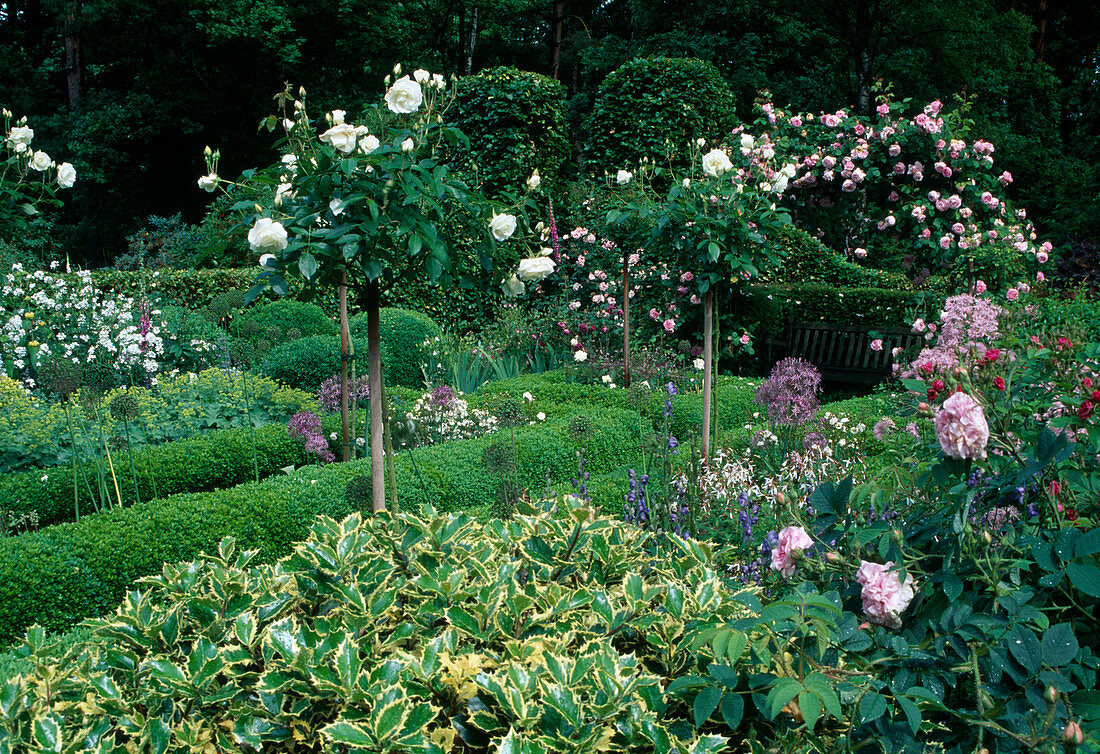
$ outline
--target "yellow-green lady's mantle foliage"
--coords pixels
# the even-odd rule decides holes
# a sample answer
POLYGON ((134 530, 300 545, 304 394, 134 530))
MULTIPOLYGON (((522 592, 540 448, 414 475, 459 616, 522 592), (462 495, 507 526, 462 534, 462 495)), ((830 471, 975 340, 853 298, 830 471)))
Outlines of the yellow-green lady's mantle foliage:
POLYGON ((45 643, 40 632, 32 631, 23 652, 37 662, 35 672, 0 685, 0 751, 187 751, 546 752, 716 752, 727 748, 724 736, 698 734, 682 719, 670 723, 665 686, 697 661, 699 627, 726 623, 745 611, 709 568, 710 550, 700 543, 655 537, 614 519, 595 517, 584 503, 567 498, 556 512, 525 511, 508 521, 482 525, 465 516, 397 514, 320 520, 310 538, 276 566, 247 567, 254 553, 237 553, 231 539, 223 542, 217 554, 184 566, 166 566, 161 576, 147 580, 147 591, 130 593, 114 618, 95 623, 95 639, 62 654, 45 643))

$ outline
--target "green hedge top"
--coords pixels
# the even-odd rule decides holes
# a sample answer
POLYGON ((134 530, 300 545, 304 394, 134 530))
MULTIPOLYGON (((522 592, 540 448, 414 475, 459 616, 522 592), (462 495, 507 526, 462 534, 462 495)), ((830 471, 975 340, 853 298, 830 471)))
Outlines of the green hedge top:
POLYGON ((569 156, 570 147, 564 111, 566 91, 560 82, 539 74, 508 67, 495 67, 458 80, 455 105, 450 113, 456 126, 472 137, 469 157, 477 165, 477 174, 487 191, 494 193, 504 190, 522 191, 533 170, 537 169, 549 188, 556 183, 561 166, 569 156))
POLYGON ((791 226, 785 226, 770 242, 778 251, 783 260, 781 266, 775 273, 764 278, 765 283, 800 285, 819 283, 842 288, 870 287, 903 290, 911 290, 911 283, 904 275, 862 266, 844 258, 805 231, 791 226))
POLYGON ((714 144, 725 137, 736 122, 734 95, 714 64, 697 59, 655 57, 632 60, 608 75, 597 91, 582 150, 585 168, 590 174, 601 175, 621 168, 632 169, 643 157, 662 161, 667 152, 681 166, 686 164, 689 143, 701 137, 714 144))
POLYGON ((96 288, 105 292, 114 292, 134 296, 143 291, 151 298, 163 304, 198 309, 206 308, 218 296, 232 289, 247 290, 252 286, 258 275, 258 270, 250 268, 228 268, 220 269, 185 270, 167 269, 152 271, 123 271, 111 269, 92 270, 92 279, 96 288))

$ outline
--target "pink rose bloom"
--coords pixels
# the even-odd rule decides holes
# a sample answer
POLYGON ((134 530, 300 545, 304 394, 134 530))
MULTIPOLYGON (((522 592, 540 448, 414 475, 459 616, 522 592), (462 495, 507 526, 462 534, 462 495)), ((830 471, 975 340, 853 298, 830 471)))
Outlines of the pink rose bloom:
POLYGON ((856 183, 850 179, 848 179, 843 182, 842 187, 842 191, 846 192, 850 192, 854 191, 856 187, 856 183))
POLYGON ((1037 282, 1041 282, 1045 281, 1045 274, 1041 271, 1039 271, 1036 276, 1037 282))
POLYGON ((659 311, 655 308, 650 308, 649 315, 651 319, 655 320, 655 321, 659 319, 659 311))
POLYGON ((749 333, 743 333, 740 339, 741 344, 745 345, 749 345, 751 339, 749 333))
POLYGON ((889 105, 884 103, 880 104, 876 107, 876 112, 881 116, 886 116, 889 112, 889 105))
POLYGON ((926 325, 922 318, 917 318, 913 323, 912 328, 915 333, 920 333, 925 331, 926 325))
POLYGON ((1049 257, 1046 251, 1040 251, 1036 253, 1036 258, 1039 263, 1042 264, 1046 263, 1048 261, 1049 257))
POLYGON ((895 571, 891 571, 894 563, 879 564, 861 560, 861 565, 857 573, 856 579, 862 586, 861 595, 863 603, 863 610, 870 622, 896 629, 902 626, 900 614, 904 612, 914 597, 914 579, 910 573, 903 584, 895 571))
POLYGON ((981 405, 972 397, 964 392, 956 392, 947 399, 933 419, 937 438, 945 455, 957 459, 985 458, 985 448, 989 438, 989 428, 981 405))
POLYGON ((790 119, 790 126, 797 128, 802 127, 803 123, 802 119, 799 116, 795 116, 790 119))
POLYGON ((952 225, 952 232, 958 235, 964 234, 965 230, 964 225, 960 223, 956 223, 952 225))
POLYGON ((682 283, 686 283, 690 282, 694 279, 694 275, 691 271, 687 271, 682 274, 680 279, 682 283))
POLYGON ((701 301, 701 300, 697 295, 693 294, 689 299, 690 303, 694 305, 698 305, 701 301))
POLYGON ((952 243, 952 237, 949 235, 944 235, 939 241, 939 246, 943 249, 949 249, 952 243))
POLYGON ((674 331, 676 325, 674 320, 670 318, 664 321, 663 326, 665 331, 670 333, 674 331))
POLYGON ((1012 301, 1016 301, 1019 297, 1019 293, 1018 289, 1014 288, 1008 288, 1005 295, 1007 300, 1012 301))
POLYGON ((901 152, 901 148, 900 144, 895 143, 888 148, 888 152, 891 157, 897 157, 901 152))
POLYGON ((829 155, 822 158, 822 163, 823 167, 829 169, 833 168, 836 164, 836 158, 830 155, 829 155))
POLYGON ((778 543, 772 551, 771 558, 771 568, 777 571, 785 578, 790 578, 796 570, 795 552, 801 552, 813 545, 813 541, 802 527, 790 526, 781 530, 778 535, 778 543))
POLYGON ((1011 173, 1005 170, 998 179, 1001 184, 1005 186, 1009 185, 1013 180, 1011 173))
POLYGON ((878 352, 883 350, 883 343, 882 339, 875 339, 871 341, 870 346, 871 350, 878 352))
POLYGON ((974 295, 980 295, 987 290, 987 285, 980 279, 975 281, 974 288, 974 295))

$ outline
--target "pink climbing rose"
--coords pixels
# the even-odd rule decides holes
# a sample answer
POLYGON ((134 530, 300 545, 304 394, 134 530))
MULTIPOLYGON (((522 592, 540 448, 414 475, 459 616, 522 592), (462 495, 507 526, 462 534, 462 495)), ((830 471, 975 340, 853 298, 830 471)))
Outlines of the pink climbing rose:
POLYGON ((908 573, 904 584, 899 578, 897 572, 892 570, 893 562, 883 564, 861 561, 861 565, 857 573, 856 579, 862 586, 861 594, 864 612, 872 623, 896 629, 902 626, 900 616, 907 608, 915 594, 913 588, 915 581, 912 575, 908 573))
POLYGON ((956 392, 946 399, 934 418, 936 436, 945 455, 957 459, 985 458, 985 448, 989 438, 989 428, 981 405, 972 397, 964 392, 956 392))
POLYGON ((789 578, 794 574, 796 567, 795 552, 801 552, 813 545, 813 541, 802 527, 794 526, 788 526, 780 531, 778 535, 778 544, 773 548, 771 556, 771 569, 778 571, 784 578, 789 578))

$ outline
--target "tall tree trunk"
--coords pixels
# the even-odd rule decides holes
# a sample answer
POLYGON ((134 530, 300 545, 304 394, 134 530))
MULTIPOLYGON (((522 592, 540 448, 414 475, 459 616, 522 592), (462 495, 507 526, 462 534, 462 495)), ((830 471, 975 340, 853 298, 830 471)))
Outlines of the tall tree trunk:
POLYGON ((68 103, 70 112, 79 112, 82 98, 82 82, 81 41, 78 23, 78 17, 79 3, 72 2, 66 5, 64 30, 65 67, 68 96, 68 103))
POLYGON ((622 301, 623 315, 623 359, 624 365, 623 388, 629 388, 631 379, 630 364, 630 294, 629 255, 624 249, 623 264, 623 297, 622 301))
POLYGON ((1047 0, 1040 0, 1037 17, 1038 34, 1039 33, 1036 50, 1036 62, 1040 63, 1044 62, 1046 43, 1046 39, 1048 12, 1048 4, 1047 0))
POLYGON ((704 302, 704 365, 703 398, 702 451, 703 464, 708 464, 710 456, 710 438, 712 387, 713 353, 713 326, 714 290, 712 285, 706 292, 704 302))
POLYGON ((369 282, 367 290, 368 339, 368 365, 370 389, 370 439, 372 494, 372 508, 374 512, 384 511, 386 507, 386 489, 384 451, 382 368, 379 315, 379 288, 377 282, 369 282))
POLYGON ((564 10, 564 0, 554 0, 551 24, 550 77, 555 80, 559 79, 561 45, 562 41, 562 34, 564 10))
POLYGON ((342 436, 342 461, 350 461, 349 401, 349 361, 350 341, 347 298, 347 273, 346 268, 341 271, 340 281, 338 285, 338 295, 341 347, 340 396, 342 436))
POLYGON ((479 7, 475 4, 472 9, 469 34, 467 40, 466 51, 465 68, 464 72, 467 76, 472 72, 473 60, 477 37, 479 14, 479 7))
POLYGON ((385 391, 383 378, 383 398, 382 402, 384 413, 383 421, 384 427, 383 443, 386 456, 386 470, 390 509, 394 513, 398 512, 399 508, 395 467, 395 459, 392 441, 391 422, 391 407, 389 398, 385 391))

